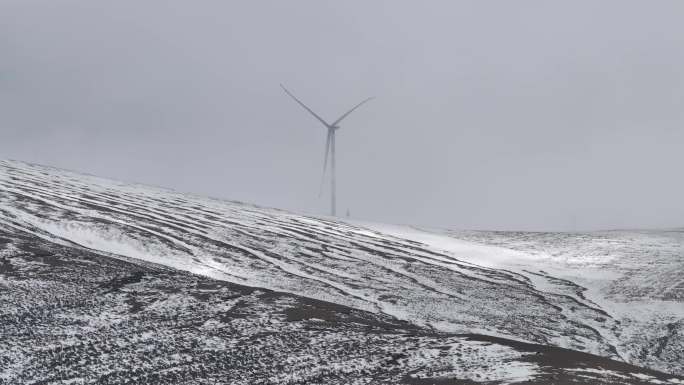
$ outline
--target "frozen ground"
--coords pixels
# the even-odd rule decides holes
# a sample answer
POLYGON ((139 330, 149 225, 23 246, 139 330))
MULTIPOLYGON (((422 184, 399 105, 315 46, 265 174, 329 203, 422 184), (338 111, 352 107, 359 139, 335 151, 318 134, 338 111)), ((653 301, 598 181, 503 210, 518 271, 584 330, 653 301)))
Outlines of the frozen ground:
MULTIPOLYGON (((684 373, 682 326, 682 241, 680 232, 568 234, 501 233, 425 231, 403 227, 353 223, 304 216, 243 204, 199 197, 143 186, 126 184, 13 161, 0 162, 0 228, 72 250, 87 251, 107 256, 155 263, 237 285, 253 287, 334 303, 338 307, 356 309, 366 316, 408 321, 410 326, 425 333, 476 334, 573 349, 673 373, 684 373)), ((527 364, 509 364, 506 369, 492 369, 490 381, 508 381, 506 376, 530 376, 535 367, 527 364)), ((477 380, 460 371, 448 352, 442 377, 477 380)), ((492 358, 507 351, 484 347, 475 349, 492 358)), ((411 381, 421 381, 420 365, 416 365, 411 381)), ((580 375, 588 378, 597 374, 591 371, 580 375)), ((433 359, 427 349, 422 356, 433 359)), ((430 367, 430 375, 440 371, 430 367)))
POLYGON ((298 296, 234 284, 144 262, 110 257, 78 247, 59 245, 19 230, 0 230, 0 333, 0 384, 245 384, 351 384, 462 385, 479 383, 492 384, 591 384, 622 383, 643 385, 660 384, 684 384, 682 378, 575 351, 481 335, 460 335, 425 329, 383 314, 368 312, 298 296))
POLYGON ((599 329, 605 339, 612 339, 622 360, 658 368, 662 370, 681 373, 684 347, 684 229, 674 229, 655 231, 608 231, 585 233, 503 232, 427 230, 401 226, 364 223, 364 226, 396 236, 420 242, 466 261, 483 266, 515 272, 524 276, 539 290, 571 296, 578 301, 602 309, 620 326, 617 330, 599 329))

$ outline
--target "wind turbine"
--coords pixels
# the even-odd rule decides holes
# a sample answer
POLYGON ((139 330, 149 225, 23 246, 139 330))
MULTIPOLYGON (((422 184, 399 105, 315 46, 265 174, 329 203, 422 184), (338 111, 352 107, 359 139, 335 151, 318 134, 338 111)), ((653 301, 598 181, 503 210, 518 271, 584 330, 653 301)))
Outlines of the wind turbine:
POLYGON ((328 123, 322 118, 314 112, 296 97, 286 88, 281 84, 281 88, 293 99, 311 114, 327 128, 327 133, 323 171, 321 182, 321 192, 324 180, 328 162, 329 155, 331 159, 331 215, 336 216, 336 197, 335 144, 335 131, 340 128, 339 123, 351 113, 365 103, 374 98, 372 97, 368 98, 362 101, 346 112, 331 124, 328 123))

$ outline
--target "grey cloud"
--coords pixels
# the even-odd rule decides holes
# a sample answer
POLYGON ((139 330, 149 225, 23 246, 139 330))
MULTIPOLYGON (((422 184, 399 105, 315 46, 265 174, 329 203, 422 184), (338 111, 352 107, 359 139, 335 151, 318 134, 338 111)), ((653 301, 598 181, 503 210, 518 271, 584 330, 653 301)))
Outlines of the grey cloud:
POLYGON ((304 1, 282 2, 89 1, 7 0, 0 4, 0 156, 43 163, 115 178, 311 213, 326 213, 328 200, 317 196, 326 132, 279 89, 282 82, 325 118, 332 119, 366 96, 378 97, 349 117, 338 136, 339 211, 349 208, 354 217, 377 221, 409 223, 439 227, 538 230, 682 226, 684 186, 681 176, 684 111, 683 3, 675 1, 524 2, 435 1, 427 4, 410 1, 304 1))

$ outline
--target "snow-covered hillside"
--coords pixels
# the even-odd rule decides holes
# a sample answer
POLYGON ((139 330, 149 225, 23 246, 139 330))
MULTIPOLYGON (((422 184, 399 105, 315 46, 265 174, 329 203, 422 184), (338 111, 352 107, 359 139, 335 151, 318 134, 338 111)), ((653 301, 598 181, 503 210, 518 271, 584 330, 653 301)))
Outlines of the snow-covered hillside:
POLYGON ((15 161, 1 161, 0 166, 0 227, 29 233, 54 243, 83 247, 102 254, 143 260, 238 284, 289 293, 395 317, 434 330, 455 333, 476 333, 574 349, 678 374, 684 373, 684 261, 682 232, 610 232, 586 234, 542 234, 432 231, 304 216, 240 203, 199 197, 161 189, 123 183, 15 161))

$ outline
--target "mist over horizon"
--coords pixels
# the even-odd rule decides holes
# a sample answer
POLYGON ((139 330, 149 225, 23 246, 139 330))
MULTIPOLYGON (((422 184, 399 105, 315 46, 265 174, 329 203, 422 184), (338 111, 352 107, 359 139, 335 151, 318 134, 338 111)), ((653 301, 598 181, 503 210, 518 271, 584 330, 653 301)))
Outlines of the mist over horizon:
POLYGON ((347 2, 245 3, 123 2, 95 4, 82 0, 60 2, 6 0, 0 6, 0 158, 22 160, 110 178, 310 214, 327 215, 329 189, 318 196, 325 139, 325 129, 281 91, 282 82, 316 112, 331 121, 365 97, 376 97, 345 120, 337 135, 338 214, 343 217, 348 208, 352 219, 453 229, 565 231, 611 229, 684 227, 684 181, 681 177, 684 136, 684 47, 683 2, 667 1, 650 4, 635 1, 577 2, 551 5, 540 1, 488 4, 469 1, 417 4, 409 2, 347 2))

